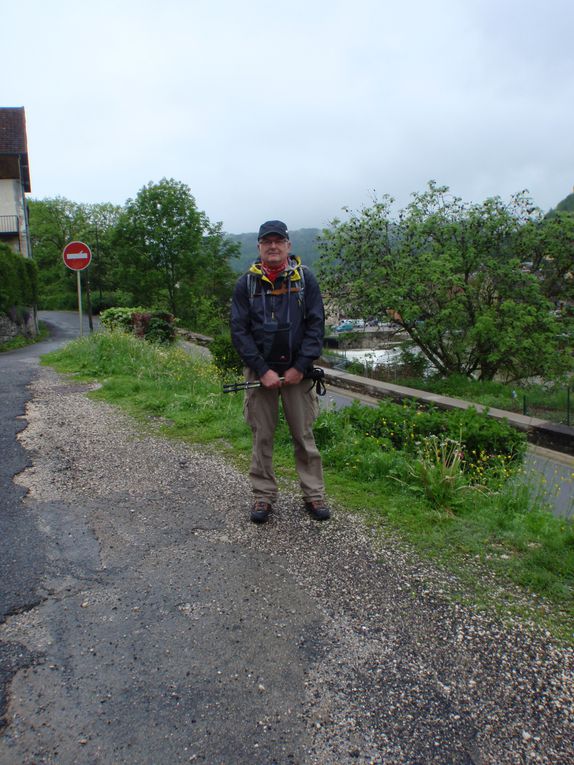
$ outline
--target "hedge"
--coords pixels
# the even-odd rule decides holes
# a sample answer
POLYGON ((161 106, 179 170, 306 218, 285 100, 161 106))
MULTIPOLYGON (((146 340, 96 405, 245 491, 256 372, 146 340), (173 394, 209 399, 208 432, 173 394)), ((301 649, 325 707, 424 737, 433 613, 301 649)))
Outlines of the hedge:
POLYGON ((34 261, 13 252, 5 243, 0 243, 0 312, 8 313, 16 308, 35 305, 37 299, 37 267, 34 261))

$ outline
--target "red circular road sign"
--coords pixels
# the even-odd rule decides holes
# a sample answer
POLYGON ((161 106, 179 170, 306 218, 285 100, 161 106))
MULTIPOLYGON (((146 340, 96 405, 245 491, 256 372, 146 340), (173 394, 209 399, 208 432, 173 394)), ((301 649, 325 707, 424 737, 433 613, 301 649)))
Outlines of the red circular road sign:
POLYGON ((92 256, 91 250, 85 243, 75 241, 66 245, 63 251, 63 259, 66 266, 71 269, 77 271, 83 270, 90 264, 92 256))

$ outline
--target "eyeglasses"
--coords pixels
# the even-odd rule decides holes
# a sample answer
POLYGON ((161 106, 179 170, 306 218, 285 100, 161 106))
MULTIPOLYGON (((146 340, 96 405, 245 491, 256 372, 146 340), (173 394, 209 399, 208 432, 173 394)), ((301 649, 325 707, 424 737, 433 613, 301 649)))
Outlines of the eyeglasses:
POLYGON ((282 238, 270 239, 265 238, 261 240, 260 239, 259 244, 265 247, 268 247, 276 245, 283 246, 288 244, 290 240, 282 238))

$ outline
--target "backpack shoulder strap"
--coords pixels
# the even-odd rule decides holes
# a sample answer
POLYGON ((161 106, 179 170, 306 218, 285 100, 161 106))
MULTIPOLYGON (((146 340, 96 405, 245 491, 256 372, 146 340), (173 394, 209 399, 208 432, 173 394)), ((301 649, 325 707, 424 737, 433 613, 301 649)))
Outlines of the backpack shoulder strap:
POLYGON ((252 304, 257 291, 257 279, 256 275, 252 272, 247 272, 247 286, 250 304, 252 304))
POLYGON ((301 310, 302 311, 303 319, 306 319, 306 313, 305 290, 305 271, 306 267, 302 264, 297 265, 297 270, 300 276, 301 281, 298 295, 298 299, 301 310))
POLYGON ((260 289, 259 279, 256 274, 251 271, 247 271, 247 291, 249 295, 249 302, 250 306, 253 302, 253 298, 258 294, 258 289, 260 289))

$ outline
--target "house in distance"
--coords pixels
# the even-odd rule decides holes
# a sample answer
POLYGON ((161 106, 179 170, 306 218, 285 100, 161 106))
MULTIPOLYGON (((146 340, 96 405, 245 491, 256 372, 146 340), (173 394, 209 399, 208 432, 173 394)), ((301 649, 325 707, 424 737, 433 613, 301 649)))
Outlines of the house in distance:
POLYGON ((4 242, 14 251, 25 257, 31 257, 31 252, 26 195, 31 189, 28 155, 25 112, 24 107, 0 107, 0 242, 4 242))

